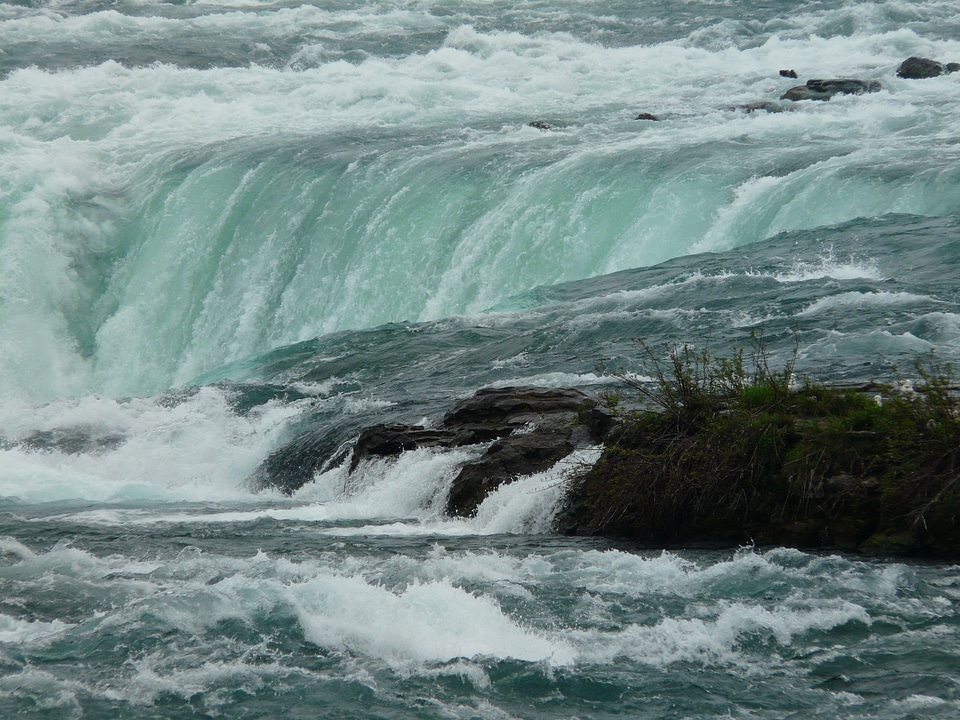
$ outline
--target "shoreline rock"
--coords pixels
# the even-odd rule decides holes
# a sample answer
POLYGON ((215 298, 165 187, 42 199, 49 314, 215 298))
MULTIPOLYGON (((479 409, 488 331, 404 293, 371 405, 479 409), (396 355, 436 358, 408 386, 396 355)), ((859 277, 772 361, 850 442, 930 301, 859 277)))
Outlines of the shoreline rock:
POLYGON ((877 404, 871 392, 809 385, 797 391, 775 390, 781 395, 770 403, 755 400, 770 389, 752 388, 732 404, 708 398, 699 410, 689 405, 671 411, 634 414, 612 433, 598 462, 573 482, 556 529, 567 535, 616 537, 665 546, 714 545, 783 545, 808 549, 878 555, 954 559, 960 556, 960 422, 952 388, 941 383, 930 397, 904 397, 888 391, 877 404))
POLYGON ((472 517, 489 493, 518 478, 547 470, 575 449, 599 442, 612 421, 599 410, 595 399, 575 389, 556 389, 523 386, 483 389, 454 405, 436 428, 400 425, 378 425, 364 430, 354 446, 350 472, 372 459, 396 456, 405 451, 426 447, 456 447, 491 443, 480 458, 464 465, 452 483, 445 510, 453 517, 472 517))
POLYGON ((928 406, 897 396, 885 396, 882 405, 873 400, 882 387, 869 383, 861 387, 808 386, 781 396, 786 411, 758 404, 744 408, 722 404, 690 417, 663 412, 611 413, 581 390, 528 387, 488 388, 458 402, 432 427, 386 422, 366 428, 348 447, 322 447, 322 436, 299 438, 276 452, 278 472, 292 471, 312 476, 319 457, 345 462, 351 452, 348 473, 360 472, 366 463, 389 459, 419 448, 450 448, 488 444, 477 459, 463 464, 451 484, 444 511, 451 517, 472 517, 487 496, 502 485, 547 470, 576 449, 603 444, 598 463, 569 480, 569 492, 557 520, 557 533, 615 538, 664 547, 782 546, 873 555, 960 558, 960 441, 941 457, 941 436, 960 438, 960 420, 950 414, 928 418, 928 406))

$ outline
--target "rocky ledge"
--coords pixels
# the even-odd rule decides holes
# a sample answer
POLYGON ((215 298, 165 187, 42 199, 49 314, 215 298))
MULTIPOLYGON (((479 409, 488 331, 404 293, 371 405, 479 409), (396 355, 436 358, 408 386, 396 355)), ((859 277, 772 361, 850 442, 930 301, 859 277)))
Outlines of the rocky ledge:
POLYGON ((660 410, 631 413, 609 434, 601 459, 572 485, 558 529, 566 534, 626 537, 658 545, 727 544, 783 545, 874 554, 948 558, 960 557, 960 405, 956 384, 947 376, 928 372, 917 391, 870 384, 855 389, 808 383, 793 388, 787 374, 769 376, 753 383, 720 374, 699 382, 669 386, 650 392, 660 410))
MULTIPOLYGON (((599 462, 570 479, 566 503, 558 518, 557 530, 564 534, 620 537, 662 546, 771 544, 875 554, 960 558, 960 400, 952 381, 928 372, 918 393, 871 384, 848 389, 808 383, 797 389, 785 374, 730 376, 728 364, 720 363, 721 373, 681 385, 664 378, 657 390, 642 389, 657 408, 612 411, 580 390, 533 387, 489 388, 456 403, 435 425, 381 424, 366 428, 350 446, 349 473, 363 472, 363 466, 421 448, 479 447, 477 460, 463 464, 451 485, 445 508, 448 516, 471 517, 490 493, 516 479, 547 470, 576 449, 602 444, 599 462)), ((301 439, 277 451, 274 470, 316 468, 318 448, 301 439)))
POLYGON ((426 447, 457 447, 489 443, 480 458, 463 466, 451 486, 446 507, 449 516, 471 517, 489 493, 517 478, 545 471, 575 450, 599 442, 612 424, 611 417, 598 408, 596 399, 574 389, 555 389, 535 387, 506 387, 480 390, 473 396, 457 403, 436 427, 394 424, 372 426, 361 434, 354 447, 350 465, 350 473, 371 460, 395 456, 405 451, 426 447))

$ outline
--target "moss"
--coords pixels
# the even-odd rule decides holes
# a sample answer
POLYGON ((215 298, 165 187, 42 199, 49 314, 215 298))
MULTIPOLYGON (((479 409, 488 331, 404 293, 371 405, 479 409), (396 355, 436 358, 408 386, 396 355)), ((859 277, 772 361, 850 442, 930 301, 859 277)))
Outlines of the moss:
POLYGON ((870 385, 866 392, 795 379, 792 362, 776 372, 770 368, 760 339, 745 364, 743 352, 720 361, 683 347, 662 364, 641 344, 652 364, 653 386, 643 385, 624 376, 647 406, 634 412, 618 410, 620 422, 598 463, 573 486, 563 525, 566 532, 624 536, 650 541, 677 543, 694 541, 769 542, 873 551, 960 556, 960 424, 951 368, 928 363, 917 366, 923 383, 914 393, 903 393, 891 386, 870 385))

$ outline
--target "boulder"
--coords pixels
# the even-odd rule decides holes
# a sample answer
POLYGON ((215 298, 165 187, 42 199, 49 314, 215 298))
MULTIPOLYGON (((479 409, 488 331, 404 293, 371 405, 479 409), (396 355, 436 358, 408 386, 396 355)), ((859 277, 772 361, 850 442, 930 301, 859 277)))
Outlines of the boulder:
POLYGON ((659 121, 658 117, 648 112, 641 112, 634 120, 655 121, 659 121))
POLYGON ((489 493, 519 477, 527 476, 547 470, 576 449, 571 431, 549 431, 510 436, 496 440, 479 460, 464 465, 451 486, 446 509, 449 516, 468 517, 475 515, 477 510, 489 493))
POLYGON ((528 123, 528 127, 531 127, 543 131, 551 130, 552 126, 548 123, 540 120, 536 120, 528 123))
POLYGON ((457 481, 457 498, 450 503, 452 512, 460 515, 472 513, 489 491, 517 477, 545 470, 575 448, 601 441, 615 424, 615 418, 599 407, 595 399, 578 390, 521 386, 483 389, 472 396, 457 402, 435 427, 394 423, 381 423, 367 428, 353 441, 349 436, 350 430, 336 425, 326 424, 309 429, 269 455, 245 483, 253 492, 272 487, 290 495, 313 479, 317 473, 339 465, 350 455, 349 472, 353 472, 366 460, 396 457, 406 451, 428 447, 447 448, 494 443, 480 460, 457 481))
POLYGON ((782 69, 778 72, 780 76, 786 78, 797 79, 798 75, 795 70, 791 69, 782 69))
POLYGON ((453 442, 455 437, 453 433, 442 429, 430 430, 423 427, 398 424, 378 424, 363 431, 354 446, 350 467, 351 473, 362 460, 371 457, 387 457, 399 455, 403 452, 423 447, 449 447, 453 442))
POLYGON ((942 63, 931 59, 912 56, 903 61, 898 68, 896 73, 898 77, 909 79, 926 79, 940 76, 944 71, 944 67, 942 63))
POLYGON ((783 100, 797 101, 804 100, 828 100, 837 94, 860 94, 878 92, 883 88, 878 81, 867 81, 856 79, 811 79, 804 85, 794 87, 790 89, 779 98, 783 100))
POLYGON ((392 424, 378 424, 363 431, 353 446, 352 471, 363 458, 396 456, 405 451, 423 447, 458 447, 490 442, 515 433, 569 427, 581 422, 598 438, 611 427, 613 420, 609 414, 597 407, 597 401, 581 391, 566 388, 558 389, 522 386, 481 389, 470 397, 459 401, 446 413, 437 427, 428 429, 418 425, 392 424))
POLYGON ((558 414, 577 414, 580 410, 592 408, 597 402, 579 390, 568 388, 547 388, 528 386, 509 387, 481 389, 472 396, 460 401, 443 417, 442 426, 449 429, 458 429, 462 427, 500 425, 511 426, 507 433, 528 423, 541 420, 546 416, 554 416, 558 414))

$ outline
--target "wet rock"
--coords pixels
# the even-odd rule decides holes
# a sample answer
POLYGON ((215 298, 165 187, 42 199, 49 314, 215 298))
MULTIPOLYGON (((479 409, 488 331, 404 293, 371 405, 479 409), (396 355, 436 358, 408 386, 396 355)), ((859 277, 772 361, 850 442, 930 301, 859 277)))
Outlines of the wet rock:
POLYGON ((795 70, 791 69, 782 69, 778 72, 781 77, 795 79, 799 77, 795 70))
POLYGON ((477 461, 464 465, 452 484, 447 506, 448 514, 463 517, 472 516, 490 492, 518 478, 547 470, 573 450, 599 441, 616 421, 610 414, 598 408, 596 400, 577 390, 523 386, 482 389, 472 396, 456 403, 435 428, 400 425, 378 425, 363 431, 353 450, 351 471, 367 458, 392 456, 421 447, 454 447, 492 443, 477 461))
POLYGON ((538 120, 528 122, 528 127, 530 127, 544 131, 551 130, 553 126, 546 122, 538 120))
POLYGON ((535 422, 547 416, 562 414, 576 415, 579 411, 596 405, 596 401, 580 391, 568 388, 547 388, 527 386, 481 389, 472 396, 458 402, 444 417, 442 423, 443 427, 456 429, 465 427, 506 425, 510 427, 506 434, 529 422, 535 422))
POLYGON ((479 460, 464 465, 452 484, 446 508, 447 513, 453 516, 468 517, 473 516, 489 493, 519 477, 527 476, 548 470, 560 460, 570 454, 575 448, 571 432, 551 431, 504 437, 494 442, 479 460))
POLYGON ((270 454, 244 482, 244 486, 254 492, 259 492, 266 489, 276 489, 287 495, 292 495, 304 485, 313 481, 317 473, 335 467, 345 460, 350 449, 349 440, 343 437, 339 427, 322 427, 304 432, 270 454))
POLYGON ((931 59, 912 56, 901 63, 896 72, 897 76, 906 79, 925 79, 937 77, 944 73, 944 67, 942 63, 931 59))
POLYGON ((659 121, 658 117, 648 112, 641 112, 634 120, 655 121, 659 121))
POLYGON ((809 100, 828 100, 839 94, 861 94, 877 92, 883 88, 878 81, 867 81, 856 79, 811 79, 804 85, 793 87, 783 94, 779 99, 792 101, 809 100))
POLYGON ((362 460, 372 457, 387 457, 399 455, 403 452, 423 447, 448 447, 454 442, 455 436, 453 432, 442 430, 428 430, 421 426, 414 426, 399 424, 379 424, 366 429, 362 432, 354 447, 350 467, 351 473, 362 460))
POLYGON ((598 407, 596 400, 577 390, 523 386, 484 389, 454 405, 435 427, 397 423, 380 423, 364 430, 352 441, 340 426, 328 425, 308 430, 269 455, 245 483, 253 492, 272 487, 290 495, 315 478, 316 473, 338 466, 350 455, 349 471, 354 472, 364 461, 395 457, 406 451, 430 447, 449 448, 497 442, 459 482, 458 499, 451 504, 457 514, 473 512, 490 490, 517 477, 544 470, 577 447, 599 442, 616 422, 611 415, 598 407), (479 478, 484 472, 491 476, 485 480, 479 478))

